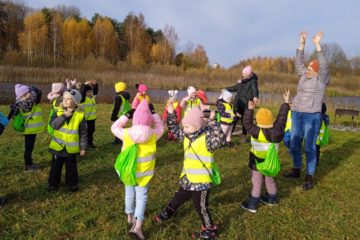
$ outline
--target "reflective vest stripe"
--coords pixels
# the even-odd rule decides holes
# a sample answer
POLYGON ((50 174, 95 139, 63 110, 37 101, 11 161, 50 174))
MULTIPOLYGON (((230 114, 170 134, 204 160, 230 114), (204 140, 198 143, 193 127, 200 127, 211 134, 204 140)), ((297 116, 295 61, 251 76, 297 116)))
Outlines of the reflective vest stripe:
POLYGON ((28 124, 24 124, 25 128, 34 128, 42 126, 44 126, 44 123, 42 122, 38 123, 28 124))
POLYGON ((183 172, 188 175, 188 174, 195 175, 208 175, 210 171, 210 175, 212 172, 212 170, 210 169, 206 170, 205 168, 201 169, 193 169, 187 168, 189 169, 183 169, 183 172))
POLYGON ((151 170, 143 172, 138 172, 136 173, 136 177, 139 178, 149 176, 153 176, 154 174, 154 170, 151 170))
MULTIPOLYGON (((204 156, 200 156, 198 155, 202 162, 203 160, 204 164, 205 162, 210 163, 214 162, 213 161, 213 157, 204 156)), ((199 161, 197 156, 195 154, 191 153, 186 153, 184 156, 184 158, 193 159, 197 161, 199 161)))
POLYGON ((35 112, 33 113, 22 117, 26 119, 35 117, 40 116, 42 116, 42 112, 35 112))
MULTIPOLYGON (((256 157, 261 159, 265 159, 266 155, 268 150, 271 145, 271 142, 268 141, 263 133, 263 131, 264 130, 260 129, 258 139, 251 137, 251 144, 252 146, 250 150, 256 157)), ((278 143, 274 143, 276 149, 278 152, 279 145, 278 143)))
POLYGON ((139 157, 137 158, 137 162, 140 163, 149 162, 155 159, 155 156, 153 155, 145 157, 139 157))
MULTIPOLYGON (((66 145, 71 147, 75 147, 80 145, 79 142, 67 142, 66 145)), ((60 144, 65 144, 65 141, 59 138, 53 137, 52 140, 53 140, 60 144)))
POLYGON ((62 128, 58 129, 58 131, 69 134, 78 134, 79 131, 77 129, 75 130, 70 130, 65 128, 62 128))

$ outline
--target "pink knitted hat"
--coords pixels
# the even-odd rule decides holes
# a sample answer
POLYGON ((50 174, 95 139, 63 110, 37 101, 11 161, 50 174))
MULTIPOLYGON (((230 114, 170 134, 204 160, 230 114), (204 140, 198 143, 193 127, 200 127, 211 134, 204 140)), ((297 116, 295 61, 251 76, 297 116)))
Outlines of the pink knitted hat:
POLYGON ((65 84, 63 83, 52 83, 52 88, 51 92, 47 95, 48 100, 51 101, 58 97, 62 95, 65 89, 65 84))
POLYGON ((28 86, 20 84, 16 84, 15 87, 16 100, 18 100, 24 95, 29 92, 30 92, 30 88, 28 86))
POLYGON ((144 84, 140 84, 138 88, 138 90, 141 94, 142 93, 146 91, 148 91, 148 87, 144 84))
POLYGON ((147 102, 146 100, 142 100, 140 104, 137 107, 133 115, 132 125, 142 125, 151 126, 152 124, 152 115, 147 102))
POLYGON ((247 65, 247 66, 243 68, 242 72, 243 76, 249 76, 252 72, 252 67, 249 65, 247 65))
POLYGON ((198 109, 191 109, 182 120, 182 124, 186 124, 191 125, 196 129, 198 130, 203 126, 205 125, 204 116, 202 111, 198 109))

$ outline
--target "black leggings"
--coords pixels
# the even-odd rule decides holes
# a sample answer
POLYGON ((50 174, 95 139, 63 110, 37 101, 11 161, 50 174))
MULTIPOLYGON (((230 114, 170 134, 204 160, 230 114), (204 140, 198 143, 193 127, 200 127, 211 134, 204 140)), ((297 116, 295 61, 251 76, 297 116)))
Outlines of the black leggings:
POLYGON ((97 120, 88 120, 87 122, 86 120, 87 127, 88 139, 88 143, 89 145, 93 145, 93 135, 95 131, 95 121, 97 120))
POLYGON ((211 228, 214 226, 213 225, 210 212, 208 208, 208 203, 210 190, 198 191, 189 191, 185 190, 180 186, 179 188, 168 205, 171 208, 175 211, 179 207, 186 202, 192 198, 194 206, 197 212, 197 213, 201 220, 203 226, 207 228, 211 228))
POLYGON ((25 165, 31 165, 33 164, 32 157, 32 153, 34 148, 36 137, 38 135, 34 134, 26 134, 28 135, 24 135, 25 141, 25 148, 24 155, 25 165))

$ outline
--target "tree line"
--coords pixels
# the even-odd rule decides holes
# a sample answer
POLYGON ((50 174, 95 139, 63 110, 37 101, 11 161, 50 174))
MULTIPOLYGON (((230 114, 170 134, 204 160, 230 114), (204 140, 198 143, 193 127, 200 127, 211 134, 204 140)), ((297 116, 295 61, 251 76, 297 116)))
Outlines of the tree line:
POLYGON ((177 54, 176 49, 179 38, 173 26, 167 25, 161 30, 155 30, 147 25, 144 17, 141 13, 137 15, 130 13, 121 21, 95 13, 93 17, 89 20, 82 16, 78 7, 61 5, 51 9, 47 8, 36 10, 29 8, 21 1, 4 0, 0 2, 0 58, 3 64, 49 67, 54 66, 75 67, 90 59, 101 60, 113 64, 123 62, 135 67, 142 67, 150 64, 175 65, 184 68, 206 68, 209 61, 204 47, 200 44, 196 46, 189 44, 186 50, 177 54))
MULTIPOLYGON (((202 45, 195 45, 189 42, 183 51, 177 53, 177 46, 179 38, 173 26, 167 25, 162 30, 155 30, 147 25, 143 14, 129 13, 122 21, 95 13, 90 20, 82 17, 79 9, 74 6, 60 5, 54 8, 44 8, 40 10, 35 10, 28 7, 20 0, 0 0, 0 63, 8 65, 46 67, 67 67, 74 68, 82 65, 93 66, 101 63, 109 65, 126 64, 140 69, 152 65, 177 66, 180 70, 194 69, 219 68, 218 64, 210 66, 206 51, 202 45)), ((328 43, 322 45, 329 63, 331 74, 339 75, 348 74, 356 75, 360 74, 360 55, 349 59, 338 43, 328 43)), ((282 57, 262 57, 258 56, 250 59, 243 60, 231 67, 231 69, 241 68, 249 64, 258 71, 264 72, 268 71, 275 72, 294 73, 294 58, 282 57)), ((316 52, 308 54, 308 59, 316 56, 316 52)))

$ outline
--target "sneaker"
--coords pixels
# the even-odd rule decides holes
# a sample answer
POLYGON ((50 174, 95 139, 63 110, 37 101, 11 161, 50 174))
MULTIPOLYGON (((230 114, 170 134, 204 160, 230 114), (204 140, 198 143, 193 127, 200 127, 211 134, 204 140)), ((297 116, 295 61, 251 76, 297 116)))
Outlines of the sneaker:
POLYGON ((35 164, 31 164, 33 165, 25 165, 24 172, 39 172, 40 170, 39 166, 35 164))
POLYGON ((303 186, 303 189, 306 191, 311 190, 313 187, 313 182, 312 175, 306 175, 305 182, 303 186))
POLYGON ((252 213, 256 213, 257 212, 257 208, 260 200, 260 198, 255 198, 250 196, 248 200, 241 203, 241 207, 246 210, 252 213))
POLYGON ((69 186, 69 191, 73 192, 77 192, 79 189, 80 188, 76 185, 72 186, 69 186))
POLYGON ((155 216, 155 220, 160 223, 164 221, 169 220, 175 211, 169 207, 167 206, 163 211, 155 216))
POLYGON ((0 197, 0 207, 4 206, 7 202, 7 199, 4 197, 0 197))
POLYGON ((270 195, 268 194, 266 195, 262 197, 261 197, 260 201, 265 204, 271 206, 276 206, 278 202, 277 195, 270 195))

